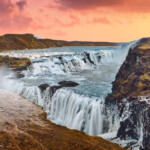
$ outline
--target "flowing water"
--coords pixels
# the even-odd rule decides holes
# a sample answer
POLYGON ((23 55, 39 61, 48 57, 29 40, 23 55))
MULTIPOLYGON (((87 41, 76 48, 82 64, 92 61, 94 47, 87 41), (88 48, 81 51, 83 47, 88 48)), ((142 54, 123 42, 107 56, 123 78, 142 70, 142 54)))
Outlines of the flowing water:
POLYGON ((31 59, 32 65, 26 71, 22 71, 24 77, 20 79, 15 78, 15 75, 10 71, 8 76, 8 70, 1 71, 1 83, 0 88, 9 90, 16 93, 20 94, 34 102, 39 105, 43 107, 48 116, 47 118, 53 122, 67 127, 73 129, 77 129, 85 132, 90 135, 99 135, 105 133, 117 131, 119 125, 119 121, 117 117, 117 112, 105 108, 105 98, 107 94, 111 92, 112 85, 111 83, 115 80, 115 76, 126 57, 131 43, 115 47, 65 47, 45 49, 33 50, 25 50, 6 52, 1 53, 1 55, 8 55, 14 57, 27 57, 31 59), (52 87, 57 85, 61 81, 73 81, 78 83, 79 85, 75 87, 67 87, 59 89, 54 93, 52 90, 52 87), (38 87, 42 84, 50 84, 44 91, 38 87), (107 129, 105 124, 107 124, 107 129))

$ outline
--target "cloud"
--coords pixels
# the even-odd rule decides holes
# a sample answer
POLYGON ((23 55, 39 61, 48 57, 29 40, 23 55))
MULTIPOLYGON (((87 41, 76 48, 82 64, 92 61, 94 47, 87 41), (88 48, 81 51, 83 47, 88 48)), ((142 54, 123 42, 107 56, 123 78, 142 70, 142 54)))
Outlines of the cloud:
POLYGON ((0 15, 7 15, 13 12, 14 8, 13 2, 12 4, 10 1, 11 0, 0 0, 0 15))
POLYGON ((55 0, 55 3, 57 3, 57 6, 62 10, 70 9, 75 10, 81 11, 82 10, 91 10, 93 11, 98 8, 106 8, 108 9, 126 13, 127 12, 140 12, 144 13, 146 12, 150 12, 150 0, 55 0))
POLYGON ((26 1, 25 0, 21 0, 17 2, 16 3, 16 4, 18 7, 21 12, 24 8, 26 4, 26 1))
POLYGON ((6 16, 10 15, 17 10, 18 7, 20 11, 23 10, 26 4, 26 1, 24 0, 17 1, 15 4, 14 1, 8 0, 0 0, 0 17, 6 16))
POLYGON ((95 8, 108 6, 112 6, 122 4, 123 0, 55 0, 56 2, 60 4, 61 8, 66 8, 70 9, 68 8, 75 9, 90 9, 95 8))
POLYGON ((16 30, 23 29, 30 27, 30 26, 33 21, 32 17, 27 14, 20 14, 20 12, 19 11, 20 10, 21 11, 23 10, 25 5, 26 5, 26 1, 24 0, 20 0, 16 2, 15 1, 7 0, 0 0, 0 26, 1 30, 8 30, 6 29, 10 30, 11 29, 12 31, 18 29, 16 30), (18 7, 20 9, 18 10, 18 7))
POLYGON ((33 21, 31 17, 24 16, 20 15, 14 15, 13 17, 5 18, 4 19, 0 19, 0 27, 4 29, 13 29, 11 30, 18 29, 24 29, 30 27, 30 26, 32 22, 33 21))
POLYGON ((106 24, 110 24, 110 21, 105 17, 97 18, 95 17, 91 20, 87 22, 90 23, 97 23, 106 24))

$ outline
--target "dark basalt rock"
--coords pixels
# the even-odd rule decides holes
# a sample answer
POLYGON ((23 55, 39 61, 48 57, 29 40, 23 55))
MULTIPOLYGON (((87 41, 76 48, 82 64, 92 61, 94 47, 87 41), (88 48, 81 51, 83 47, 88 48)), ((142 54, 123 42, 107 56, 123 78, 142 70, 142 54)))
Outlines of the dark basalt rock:
POLYGON ((88 59, 90 63, 94 65, 94 62, 91 60, 90 55, 89 53, 85 52, 83 53, 87 56, 87 60, 88 59))
MULTIPOLYGON (((106 105, 114 104, 114 106, 117 102, 119 113, 120 111, 120 118, 122 118, 119 131, 118 132, 117 137, 121 139, 122 140, 132 140, 136 141, 136 145, 138 142, 140 146, 140 150, 150 150, 150 95, 150 38, 146 38, 142 39, 130 48, 128 55, 125 61, 121 67, 116 77, 115 81, 113 83, 112 93, 107 96, 106 101, 106 105), (140 96, 144 96, 143 98, 140 96)), ((132 143, 128 143, 129 148, 133 143, 131 142, 132 143)))
POLYGON ((80 85, 78 83, 71 81, 62 81, 58 83, 61 87, 74 87, 80 85))
POLYGON ((17 72, 16 75, 17 78, 23 78, 25 75, 19 72, 17 72))
POLYGON ((79 84, 73 81, 62 81, 58 83, 59 85, 50 86, 49 84, 41 84, 39 87, 42 92, 46 90, 49 86, 50 88, 50 92, 52 95, 51 96, 59 89, 65 87, 74 87, 78 85, 79 85, 79 84))
POLYGON ((41 91, 45 91, 47 88, 48 86, 49 88, 49 84, 41 84, 39 87, 41 91))
POLYGON ((53 96, 53 94, 59 89, 63 87, 59 86, 52 86, 50 89, 50 90, 53 96))
MULTIPOLYGON (((118 131, 117 137, 118 137, 122 140, 126 140, 131 139, 137 141, 140 145, 140 150, 150 150, 150 119, 149 121, 150 115, 150 96, 147 96, 144 100, 141 98, 132 99, 130 98, 123 102, 122 103, 120 110, 120 116, 123 120, 120 125, 120 129, 118 131)), ((130 144, 129 142, 128 145, 132 145, 132 140, 130 144)))

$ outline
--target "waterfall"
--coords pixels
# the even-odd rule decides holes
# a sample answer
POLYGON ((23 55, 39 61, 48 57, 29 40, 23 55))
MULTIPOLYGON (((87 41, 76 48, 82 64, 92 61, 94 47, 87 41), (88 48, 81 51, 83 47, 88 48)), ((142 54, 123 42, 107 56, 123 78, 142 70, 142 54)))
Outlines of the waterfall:
POLYGON ((104 99, 102 98, 96 99, 98 98, 93 98, 87 97, 77 94, 72 91, 60 90, 58 90, 54 95, 52 98, 51 103, 51 108, 49 116, 48 114, 48 119, 57 124, 59 124, 67 127, 73 129, 77 129, 85 132, 90 135, 97 135, 102 133, 103 115, 102 116, 103 111, 104 99))
MULTIPOLYGON (((116 109, 110 108, 105 108, 104 100, 106 95, 99 96, 93 97, 89 94, 87 88, 84 89, 87 90, 85 95, 81 94, 80 89, 76 93, 74 89, 66 89, 62 88, 53 93, 51 89, 52 85, 48 87, 43 91, 38 87, 40 83, 35 83, 38 79, 42 80, 42 83, 49 83, 50 78, 54 78, 65 76, 65 79, 68 78, 68 74, 72 76, 74 72, 79 75, 81 71, 88 70, 90 75, 93 70, 98 70, 99 72, 96 76, 100 76, 100 73, 104 73, 102 67, 107 69, 106 65, 111 67, 105 71, 110 73, 110 76, 108 76, 108 84, 105 80, 101 79, 99 83, 108 86, 109 91, 111 91, 111 86, 109 86, 114 79, 114 75, 112 78, 111 74, 114 70, 111 72, 110 68, 115 68, 115 72, 116 74, 120 66, 124 61, 130 47, 134 43, 130 43, 117 47, 118 48, 107 49, 107 47, 103 50, 90 51, 66 52, 49 52, 41 50, 37 50, 35 54, 31 51, 20 51, 15 53, 11 52, 0 53, 0 55, 6 55, 18 57, 29 57, 32 61, 32 66, 28 68, 28 70, 22 72, 25 76, 23 80, 19 79, 9 79, 5 77, 5 83, 1 84, 0 88, 4 88, 22 95, 27 98, 39 105, 42 106, 47 114, 48 119, 57 124, 65 126, 69 128, 83 131, 90 135, 101 135, 105 133, 117 131, 119 122, 117 113, 116 109), (34 81, 30 79, 33 77, 34 81), (46 80, 43 79, 47 76, 46 80), (113 126, 117 126, 116 128, 113 126), (28 82, 25 81, 28 80, 28 82), (7 85, 7 87, 4 86, 7 85)), ((86 84, 82 87, 87 86, 95 87, 91 84, 86 84)), ((94 80, 95 76, 90 78, 91 82, 94 80)), ((54 80, 57 86, 58 80, 54 80)), ((101 89, 97 89, 100 91, 106 88, 101 89)), ((105 78, 102 75, 101 78, 105 78)), ((72 79, 69 75, 70 79, 72 79)))
POLYGON ((33 87, 22 87, 22 89, 20 89, 20 94, 29 99, 33 102, 43 107, 48 116, 47 117, 48 119, 57 124, 61 125, 66 126, 71 129, 75 129, 86 132, 87 134, 92 135, 97 135, 102 134, 103 130, 103 119, 104 103, 104 99, 102 98, 94 98, 86 96, 81 95, 73 92, 74 91, 61 89, 56 91, 53 96, 52 93, 51 88, 49 87, 43 92, 37 87, 35 86, 31 86, 33 87))

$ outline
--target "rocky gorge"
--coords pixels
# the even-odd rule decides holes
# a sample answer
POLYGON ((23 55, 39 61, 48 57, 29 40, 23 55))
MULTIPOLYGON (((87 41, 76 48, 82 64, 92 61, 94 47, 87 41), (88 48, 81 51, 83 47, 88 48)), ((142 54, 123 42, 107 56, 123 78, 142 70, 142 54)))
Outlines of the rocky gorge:
MULTIPOLYGON (((89 117, 96 110, 100 109, 96 107, 101 107, 102 112, 100 112, 100 116, 98 116, 99 112, 96 112, 97 115, 93 117, 91 124, 96 122, 95 120, 101 117, 99 123, 92 128, 95 134, 95 130, 99 125, 103 124, 102 127, 103 128, 101 136, 111 141, 119 144, 123 147, 127 149, 140 150, 150 150, 150 121, 149 123, 150 111, 149 107, 150 99, 150 38, 143 38, 131 45, 128 52, 127 56, 119 69, 112 84, 112 92, 109 93, 104 101, 100 101, 100 105, 98 100, 94 101, 94 104, 89 101, 88 102, 91 106, 86 113, 90 113, 89 117), (116 135, 113 137, 102 136, 106 133, 112 134, 112 132, 109 133, 110 128, 109 123, 114 125, 119 124, 118 128, 115 129, 116 135)), ((52 123, 53 129, 53 134, 57 135, 49 137, 55 140, 55 137, 57 137, 56 139, 61 142, 61 140, 58 135, 58 132, 61 133, 62 139, 63 139, 64 133, 73 132, 75 133, 70 134, 64 138, 66 142, 62 142, 61 145, 63 147, 58 147, 56 143, 49 146, 51 147, 44 147, 47 143, 42 140, 43 133, 37 131, 40 127, 33 125, 34 128, 31 128, 33 130, 38 134, 31 134, 34 138, 38 138, 36 142, 41 142, 40 147, 41 145, 46 149, 89 149, 104 149, 108 150, 115 149, 113 150, 123 149, 116 145, 97 137, 90 137, 81 132, 77 131, 73 131, 61 126, 56 125, 52 123), (86 138, 89 144, 90 145, 82 144, 86 138), (74 141, 75 147, 70 145, 70 141, 74 141), (56 132, 54 127, 56 127, 58 131, 56 132), (78 145, 77 141, 82 142, 78 145), (75 139, 77 135, 79 139, 75 139), (107 142, 103 146, 103 142, 107 142), (65 130, 60 132, 63 128, 65 130), (99 140, 100 144, 97 143, 99 140)), ((32 102, 34 102, 44 107, 44 109, 47 113, 47 106, 45 108, 49 101, 54 102, 48 106, 50 110, 52 106, 58 106, 59 109, 63 108, 65 113, 69 109, 65 107, 68 103, 72 96, 73 105, 78 104, 77 113, 77 119, 80 119, 79 112, 82 113, 83 112, 81 103, 79 103, 78 99, 82 101, 81 97, 76 94, 75 93, 74 97, 69 92, 64 90, 59 90, 65 88, 77 88, 81 85, 78 82, 61 80, 53 85, 47 84, 40 84, 38 87, 36 93, 31 87, 25 92, 26 94, 33 93, 37 96, 37 95, 41 98, 32 102), (53 92, 51 96, 45 94, 53 92), (37 94, 37 91, 40 91, 41 95, 37 94), (58 97, 60 101, 57 101, 57 95, 58 97)), ((88 63, 88 65, 94 66, 102 59, 103 55, 102 56, 101 52, 99 56, 96 52, 96 58, 90 55, 92 53, 86 53, 82 59, 84 63, 88 63)), ((57 57, 57 64, 61 62, 63 66, 67 66, 68 67, 64 72, 68 71, 67 69, 71 69, 72 65, 78 65, 82 67, 77 60, 79 59, 74 59, 68 62, 67 62, 61 57, 57 57), (72 64, 69 66, 70 62, 72 64)), ((44 126, 43 130, 46 130, 46 134, 44 131, 44 136, 48 137, 52 134, 48 131, 50 127, 46 127, 44 126)), ((22 131, 24 128, 22 125, 20 117, 14 124, 19 123, 17 126, 21 126, 22 131)), ((34 133, 28 131, 32 125, 31 126, 27 124, 26 131, 24 132, 30 133, 34 133)), ((56 111, 53 115, 61 115, 61 111, 56 111)), ((56 110, 54 107, 51 111, 46 114, 50 116, 52 112, 56 110)), ((2 120, 3 127, 0 131, 5 131, 5 124, 2 120)), ((85 120, 81 127, 81 131, 84 131, 83 124, 85 127, 85 120)), ((1 95, 5 100, 7 103, 7 99, 2 92, 1 95)), ((27 69, 31 63, 27 61, 27 69)), ((35 122, 37 125, 36 121, 42 123, 35 117, 35 122)), ((7 134, 2 134, 2 139, 4 139, 3 137, 7 136, 7 134)), ((17 100, 14 104, 14 108, 16 102, 19 105, 17 100)), ((45 114, 44 116, 44 122, 46 119, 45 114)), ((17 107, 17 111, 20 111, 17 107)), ((34 113, 33 116, 37 116, 34 113)), ((19 139, 17 134, 17 140, 19 139)), ((9 101, 12 99, 10 97, 9 101)), ((3 107, 2 110, 6 108, 3 107)), ((32 113, 30 117, 28 118, 32 117, 32 113)), ((54 64, 52 67, 54 68, 54 64)), ((25 87, 23 90, 25 91, 25 87)), ((46 141, 48 140, 46 137, 46 141)))
POLYGON ((136 45, 131 46, 127 57, 116 76, 116 78, 114 82, 113 83, 112 94, 108 95, 106 99, 106 103, 114 103, 118 105, 119 115, 121 119, 120 126, 117 135, 121 140, 130 140, 132 141, 128 142, 127 147, 131 147, 133 145, 140 145, 140 150, 149 150, 150 148, 150 141, 149 143, 150 135, 150 124, 149 120, 150 114, 150 104, 149 106, 150 98, 150 38, 144 38, 140 40, 135 44, 136 45))

